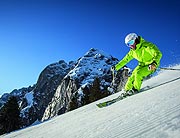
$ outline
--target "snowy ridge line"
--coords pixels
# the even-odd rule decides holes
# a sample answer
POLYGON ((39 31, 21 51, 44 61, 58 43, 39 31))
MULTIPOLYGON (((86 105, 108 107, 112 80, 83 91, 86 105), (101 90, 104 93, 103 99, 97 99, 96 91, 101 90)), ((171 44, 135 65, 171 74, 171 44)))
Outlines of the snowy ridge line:
POLYGON ((145 89, 141 91, 143 92, 144 91, 145 91, 158 87, 172 82, 176 81, 180 79, 180 76, 176 78, 162 83, 152 86, 146 86, 141 89, 145 89), (148 88, 147 89, 147 87, 148 87, 148 88))
POLYGON ((146 120, 147 122, 143 122, 145 118, 141 118, 139 119, 143 121, 139 123, 139 120, 135 121, 134 120, 135 124, 139 124, 138 125, 132 126, 123 127, 123 130, 119 131, 118 134, 113 137, 110 138, 117 138, 119 135, 121 138, 125 137, 124 138, 128 137, 129 138, 133 137, 132 138, 140 136, 138 137, 142 136, 140 135, 146 133, 146 136, 148 131, 148 133, 152 133, 151 131, 158 129, 160 129, 162 127, 161 124, 162 122, 162 124, 168 122, 169 120, 167 122, 168 116, 177 112, 177 117, 180 116, 180 105, 178 105, 174 107, 169 109, 169 111, 164 112, 162 115, 162 117, 158 115, 159 116, 155 115, 154 116, 152 119, 148 120, 146 120), (154 122, 161 122, 158 124, 154 124, 154 122), (134 129, 135 127, 139 129, 134 129), (138 135, 137 132, 140 132, 138 135), (151 122, 154 121, 153 123, 151 122), (148 126, 147 125, 148 122, 148 126), (149 124, 150 122, 150 126, 149 124), (130 135, 127 135, 128 134, 130 135), (137 135, 134 135, 135 134, 137 135))
POLYGON ((161 70, 169 70, 176 71, 180 71, 180 69, 168 68, 160 67, 161 70))

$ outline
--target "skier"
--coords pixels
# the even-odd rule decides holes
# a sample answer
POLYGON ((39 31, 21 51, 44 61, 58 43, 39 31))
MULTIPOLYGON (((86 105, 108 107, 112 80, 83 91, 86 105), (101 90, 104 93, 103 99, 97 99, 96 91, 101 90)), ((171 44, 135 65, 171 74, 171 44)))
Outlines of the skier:
POLYGON ((139 36, 135 33, 129 33, 125 38, 125 43, 129 48, 130 46, 130 50, 126 55, 119 63, 112 67, 112 69, 114 69, 117 71, 124 67, 130 60, 135 59, 139 61, 138 65, 134 70, 132 73, 132 74, 128 79, 125 86, 125 91, 124 96, 134 94, 132 93, 136 93, 140 90, 143 79, 144 78, 149 75, 155 72, 160 63, 160 60, 162 56, 162 54, 158 48, 153 43, 146 41, 140 36, 139 36))

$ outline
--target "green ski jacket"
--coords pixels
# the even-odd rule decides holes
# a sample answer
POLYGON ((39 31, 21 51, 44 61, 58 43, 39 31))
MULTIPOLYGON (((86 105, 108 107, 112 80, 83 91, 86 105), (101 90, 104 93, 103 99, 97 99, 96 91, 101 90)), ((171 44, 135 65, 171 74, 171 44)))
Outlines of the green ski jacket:
POLYGON ((118 70, 120 69, 130 61, 133 59, 135 59, 139 61, 139 65, 142 66, 146 66, 152 64, 150 63, 155 63, 157 67, 159 66, 161 57, 162 57, 162 53, 160 51, 157 47, 157 46, 150 42, 145 41, 141 36, 140 38, 140 43, 136 45, 136 49, 135 50, 131 49, 130 50, 122 60, 116 65, 115 64, 115 69, 118 70))

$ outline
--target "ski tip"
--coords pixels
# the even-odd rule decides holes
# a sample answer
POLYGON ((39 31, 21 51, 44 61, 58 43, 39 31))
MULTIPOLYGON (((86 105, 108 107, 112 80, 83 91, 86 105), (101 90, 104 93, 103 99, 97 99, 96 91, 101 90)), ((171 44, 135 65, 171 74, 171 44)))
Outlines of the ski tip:
POLYGON ((100 108, 107 106, 106 103, 98 103, 100 104, 95 104, 100 108))
POLYGON ((95 104, 100 108, 102 108, 101 104, 95 104))

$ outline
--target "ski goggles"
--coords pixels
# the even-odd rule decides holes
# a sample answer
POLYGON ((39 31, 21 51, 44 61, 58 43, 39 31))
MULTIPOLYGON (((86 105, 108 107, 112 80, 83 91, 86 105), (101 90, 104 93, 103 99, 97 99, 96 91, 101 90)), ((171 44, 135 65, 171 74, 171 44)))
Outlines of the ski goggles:
POLYGON ((135 40, 130 40, 126 45, 129 47, 131 47, 131 44, 132 46, 135 42, 135 40))

